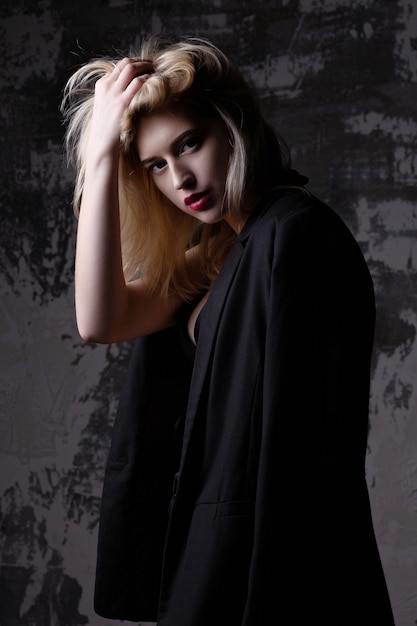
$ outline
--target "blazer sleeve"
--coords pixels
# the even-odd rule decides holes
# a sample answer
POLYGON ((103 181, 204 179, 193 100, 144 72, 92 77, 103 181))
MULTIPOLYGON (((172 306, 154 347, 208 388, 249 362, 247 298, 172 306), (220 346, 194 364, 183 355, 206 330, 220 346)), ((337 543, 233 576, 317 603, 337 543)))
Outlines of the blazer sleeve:
POLYGON ((178 327, 175 327, 135 340, 119 402, 105 474, 101 504, 95 590, 95 609, 98 614, 113 619, 156 621, 164 543, 168 518, 168 509, 172 494, 173 477, 178 468, 181 440, 176 430, 185 413, 191 372, 191 365, 185 357, 179 343, 178 327))
POLYGON ((243 624, 271 623, 277 613, 297 616, 296 623, 307 623, 309 615, 321 616, 323 624, 358 623, 358 615, 366 623, 392 624, 390 607, 373 531, 365 477, 365 460, 368 420, 370 365, 374 329, 375 309, 372 281, 360 248, 343 222, 327 207, 306 202, 307 206, 287 215, 275 232, 265 348, 263 394, 258 406, 262 425, 256 493, 254 541, 249 578, 249 592, 243 624), (277 607, 277 592, 281 601, 277 607))

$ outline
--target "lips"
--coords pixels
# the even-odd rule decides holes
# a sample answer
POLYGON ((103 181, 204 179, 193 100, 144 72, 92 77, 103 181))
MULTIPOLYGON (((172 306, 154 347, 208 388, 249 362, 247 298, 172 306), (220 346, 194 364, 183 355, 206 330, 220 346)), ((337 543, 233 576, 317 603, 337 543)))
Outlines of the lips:
POLYGON ((207 203, 209 199, 209 191, 204 191, 199 193, 193 194, 185 198, 184 202, 186 206, 195 211, 201 210, 207 203))

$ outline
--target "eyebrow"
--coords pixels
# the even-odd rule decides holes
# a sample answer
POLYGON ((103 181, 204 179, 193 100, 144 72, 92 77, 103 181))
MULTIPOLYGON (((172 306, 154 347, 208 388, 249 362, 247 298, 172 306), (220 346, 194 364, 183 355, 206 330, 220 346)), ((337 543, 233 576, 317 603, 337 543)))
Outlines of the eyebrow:
MULTIPOLYGON (((176 151, 179 146, 188 135, 193 134, 198 132, 198 128, 190 128, 183 132, 174 139, 170 146, 170 151, 176 151)), ((154 162, 159 160, 159 157, 155 156, 151 156, 141 160, 141 164, 145 167, 150 164, 154 162)))

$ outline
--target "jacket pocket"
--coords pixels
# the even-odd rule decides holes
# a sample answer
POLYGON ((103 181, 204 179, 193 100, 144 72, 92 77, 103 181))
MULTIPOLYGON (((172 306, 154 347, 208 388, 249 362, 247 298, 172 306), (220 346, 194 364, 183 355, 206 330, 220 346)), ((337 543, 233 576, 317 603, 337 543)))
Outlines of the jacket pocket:
POLYGON ((221 502, 217 503, 216 508, 215 515, 215 519, 223 518, 227 518, 246 517, 250 516, 252 512, 252 508, 253 504, 251 500, 231 501, 221 502))

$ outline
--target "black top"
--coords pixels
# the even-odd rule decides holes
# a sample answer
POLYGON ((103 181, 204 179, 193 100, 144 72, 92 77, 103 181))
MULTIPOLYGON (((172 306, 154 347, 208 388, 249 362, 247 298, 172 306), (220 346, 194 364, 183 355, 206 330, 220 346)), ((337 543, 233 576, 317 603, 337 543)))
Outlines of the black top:
MULTIPOLYGON (((191 314, 197 304, 196 302, 184 304, 180 309, 178 315, 178 328, 180 343, 185 354, 190 363, 194 362, 196 348, 195 344, 191 340, 188 330, 188 322, 191 314)), ((200 321, 202 308, 195 321, 194 334, 195 343, 197 344, 200 327, 200 321)))

